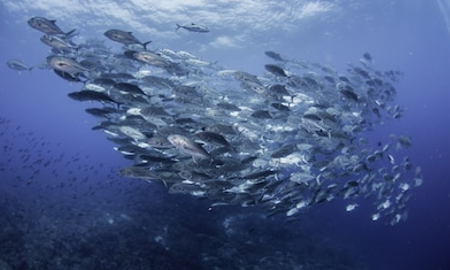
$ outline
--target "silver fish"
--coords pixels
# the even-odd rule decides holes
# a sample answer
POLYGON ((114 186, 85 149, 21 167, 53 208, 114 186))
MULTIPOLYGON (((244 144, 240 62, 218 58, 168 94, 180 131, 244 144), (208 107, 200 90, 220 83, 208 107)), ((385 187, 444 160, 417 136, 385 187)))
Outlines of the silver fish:
POLYGON ((29 70, 30 72, 33 68, 34 67, 29 67, 24 63, 20 60, 16 59, 12 59, 7 61, 7 66, 12 69, 20 71, 25 70, 29 70))
POLYGON ((76 30, 75 29, 70 31, 66 33, 61 30, 56 24, 56 20, 50 20, 46 18, 37 16, 31 18, 27 21, 29 25, 35 29, 40 31, 46 34, 55 35, 62 35, 68 37, 74 35, 76 30))
POLYGON ((183 153, 190 155, 194 158, 210 158, 209 154, 198 144, 194 142, 188 138, 182 135, 176 134, 172 134, 167 137, 170 143, 183 153))
POLYGON ((75 76, 80 73, 87 71, 87 69, 74 60, 68 57, 51 55, 47 57, 47 62, 53 69, 68 73, 69 74, 73 76, 75 76))
POLYGON ((209 30, 207 26, 192 23, 191 24, 185 25, 176 24, 177 26, 176 31, 180 28, 182 28, 192 32, 204 33, 209 32, 209 30))
POLYGON ((146 50, 146 46, 153 41, 148 41, 143 43, 133 36, 132 32, 128 32, 121 30, 115 29, 111 29, 103 33, 108 38, 114 41, 121 43, 125 45, 129 45, 138 44, 143 46, 144 50, 146 50))

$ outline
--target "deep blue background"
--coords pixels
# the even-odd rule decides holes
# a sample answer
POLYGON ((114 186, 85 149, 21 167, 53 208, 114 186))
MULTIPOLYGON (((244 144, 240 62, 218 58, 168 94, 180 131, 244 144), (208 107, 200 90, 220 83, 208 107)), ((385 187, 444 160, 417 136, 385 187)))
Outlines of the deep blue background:
MULTIPOLYGON (((210 22, 211 33, 204 35, 180 33, 179 37, 153 42, 154 48, 167 47, 176 50, 186 50, 209 61, 217 61, 228 68, 244 70, 261 75, 267 59, 262 53, 269 49, 291 58, 330 64, 342 70, 348 62, 356 62, 364 52, 371 52, 378 69, 397 69, 404 72, 399 85, 397 103, 406 109, 402 119, 376 128, 370 136, 377 138, 385 138, 391 133, 410 135, 413 139, 413 146, 407 151, 413 163, 423 168, 425 181, 422 187, 415 189, 409 205, 410 212, 408 221, 392 227, 370 221, 360 212, 345 213, 341 205, 330 205, 319 207, 307 214, 316 232, 368 256, 370 263, 380 269, 450 269, 450 58, 450 34, 437 1, 376 1, 334 2, 337 11, 318 15, 298 22, 298 30, 290 32, 253 29, 251 21, 241 29, 229 28, 226 22, 210 22), (233 36, 246 33, 253 44, 248 46, 218 48, 208 45, 224 33, 233 36)), ((118 176, 110 171, 129 163, 112 149, 112 144, 105 139, 105 135, 89 130, 98 121, 83 111, 90 105, 75 102, 67 97, 67 93, 78 90, 80 85, 69 83, 58 78, 50 71, 35 69, 30 73, 13 71, 3 63, 0 67, 0 116, 12 120, 11 128, 18 126, 51 143, 52 153, 65 153, 68 157, 80 152, 84 164, 91 164, 96 167, 97 175, 91 180, 93 186, 99 181, 101 188, 97 191, 107 198, 110 191, 101 183, 118 176)), ((6 63, 7 59, 18 58, 30 65, 38 65, 44 61, 48 50, 39 40, 40 34, 26 24, 27 18, 37 15, 53 18, 50 8, 28 6, 22 10, 12 9, 7 1, 0 2, 0 62, 6 63)), ((133 28, 120 21, 114 26, 114 18, 108 18, 108 23, 104 28, 87 23, 81 24, 71 13, 64 18, 58 18, 58 24, 65 29, 77 28, 83 36, 104 38, 101 33, 111 27, 133 28)), ((20 170, 7 175, 3 170, 0 175, 0 186, 4 192, 21 194, 40 192, 58 199, 71 191, 58 192, 12 189, 7 178, 20 174, 20 170)), ((66 166, 55 166, 64 176, 70 168, 82 176, 91 174, 89 170, 80 171, 73 163, 66 166)), ((33 149, 26 140, 19 138, 8 138, 12 145, 33 149)), ((176 17, 173 21, 157 26, 172 32, 176 17)), ((49 175, 44 181, 59 183, 65 181, 49 175)), ((86 9, 83 16, 99 19, 98 15, 86 9)), ((140 185, 130 179, 121 179, 116 181, 132 181, 131 188, 141 189, 140 185)), ((176 200, 167 195, 158 195, 164 200, 176 200)), ((4 163, 10 157, 2 155, 0 162, 4 163)), ((140 38, 148 33, 134 32, 140 38)), ((275 9, 278 4, 267 2, 275 9)), ((159 186, 156 191, 163 192, 159 186)), ((266 23, 270 26, 270 17, 266 23)), ((193 200, 192 205, 199 203, 193 200)))

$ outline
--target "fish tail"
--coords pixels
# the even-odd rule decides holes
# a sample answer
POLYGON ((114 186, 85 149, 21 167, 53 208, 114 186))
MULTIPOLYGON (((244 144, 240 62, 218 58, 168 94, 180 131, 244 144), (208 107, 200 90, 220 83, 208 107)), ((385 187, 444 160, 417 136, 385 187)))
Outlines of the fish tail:
POLYGON ((176 31, 180 28, 182 27, 177 23, 176 26, 178 27, 174 30, 176 31))
POLYGON ((64 34, 66 37, 70 39, 71 38, 79 34, 80 33, 76 32, 76 29, 74 29, 64 34))
POLYGON ((144 50, 147 50, 146 46, 152 42, 153 41, 149 41, 144 43, 143 44, 144 50))

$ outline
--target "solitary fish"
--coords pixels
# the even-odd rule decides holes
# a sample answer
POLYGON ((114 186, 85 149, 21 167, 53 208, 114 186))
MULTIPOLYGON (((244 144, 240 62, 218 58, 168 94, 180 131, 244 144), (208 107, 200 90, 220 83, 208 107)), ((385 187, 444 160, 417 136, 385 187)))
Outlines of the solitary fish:
POLYGON ((183 28, 189 31, 193 32, 204 33, 209 32, 209 31, 208 27, 204 26, 205 25, 200 25, 192 23, 189 25, 182 25, 176 24, 177 26, 176 30, 180 29, 178 28, 183 28))
POLYGON ((29 67, 20 60, 16 59, 12 59, 7 61, 7 66, 12 69, 20 71, 25 70, 29 70, 30 72, 33 68, 34 67, 29 67))

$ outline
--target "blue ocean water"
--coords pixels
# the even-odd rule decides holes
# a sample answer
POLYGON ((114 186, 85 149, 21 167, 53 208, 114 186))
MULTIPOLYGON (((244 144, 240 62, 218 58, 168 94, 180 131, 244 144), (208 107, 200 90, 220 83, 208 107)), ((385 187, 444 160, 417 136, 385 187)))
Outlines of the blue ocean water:
POLYGON ((0 99, 0 260, 15 269, 450 269, 450 170, 448 166, 450 143, 449 73, 450 67, 450 1, 379 1, 249 1, 172 1, 164 3, 141 1, 120 2, 60 1, 4 1, 0 2, 1 62, 18 59, 35 68, 31 71, 15 71, 1 64, 0 99), (407 221, 392 226, 370 220, 370 205, 361 204, 355 211, 346 212, 344 202, 338 200, 314 207, 293 221, 281 216, 268 217, 259 207, 233 206, 210 208, 211 202, 180 194, 169 194, 163 185, 120 177, 118 170, 133 163, 112 149, 115 145, 102 133, 91 129, 99 120, 84 112, 93 104, 74 102, 66 94, 80 90, 80 84, 63 80, 47 69, 39 69, 50 49, 39 40, 42 34, 29 26, 26 21, 35 15, 57 20, 58 26, 67 31, 76 28, 80 33, 75 42, 88 38, 104 39, 107 45, 117 49, 121 47, 102 35, 107 29, 116 28, 129 30, 143 41, 153 40, 149 47, 188 51, 205 61, 216 62, 225 67, 262 75, 269 60, 263 51, 272 50, 288 58, 330 65, 343 72, 349 63, 355 63, 368 51, 379 70, 399 70, 403 73, 398 84, 396 102, 405 109, 401 118, 373 128, 367 135, 373 141, 387 141, 390 133, 412 136, 413 146, 405 150, 413 164, 423 169, 424 184, 412 190, 407 221), (194 33, 175 29, 177 23, 207 24, 210 33, 194 33))

